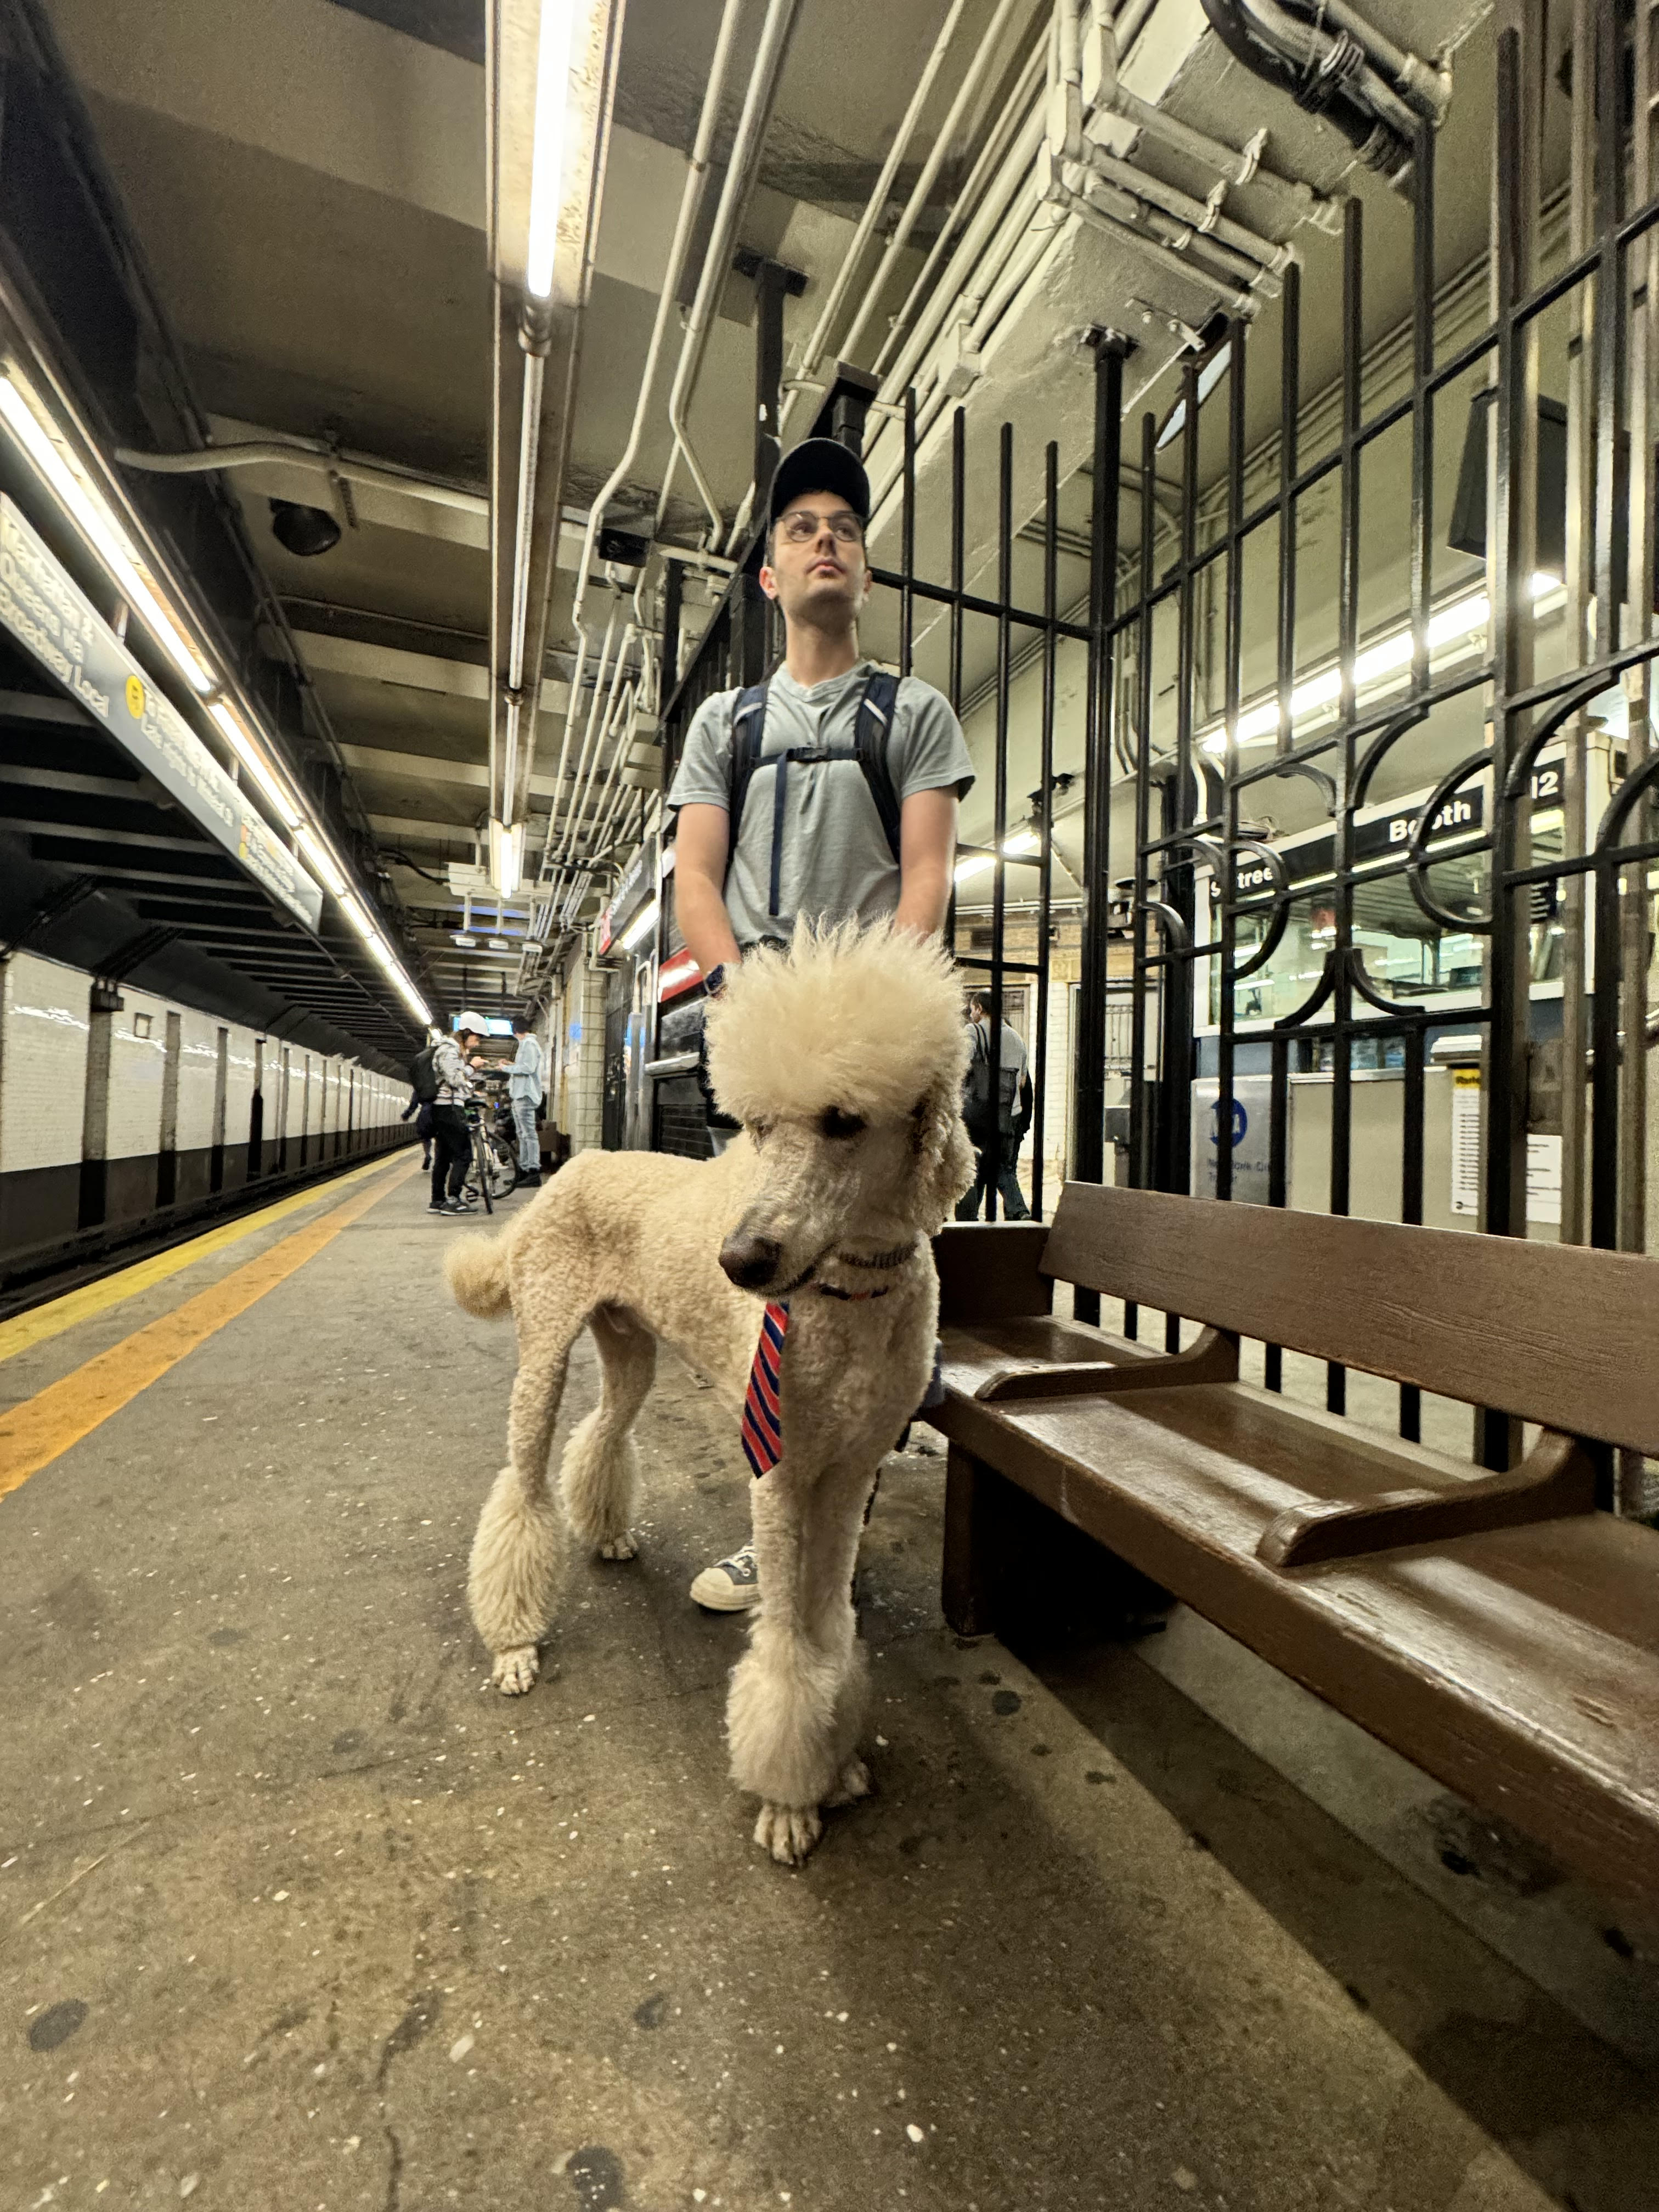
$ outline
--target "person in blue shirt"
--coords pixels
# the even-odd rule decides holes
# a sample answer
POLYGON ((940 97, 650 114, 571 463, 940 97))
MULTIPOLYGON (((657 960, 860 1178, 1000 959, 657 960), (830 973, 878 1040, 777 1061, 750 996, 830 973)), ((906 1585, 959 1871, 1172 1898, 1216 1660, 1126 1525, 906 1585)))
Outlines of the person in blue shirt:
POLYGON ((539 1186, 541 1181, 539 1145, 535 1114, 544 1096, 545 1054, 544 1047, 533 1033, 527 1015, 514 1016, 512 1023, 517 1041, 517 1052, 508 1071, 508 1090, 519 1150, 519 1172, 515 1188, 539 1186))

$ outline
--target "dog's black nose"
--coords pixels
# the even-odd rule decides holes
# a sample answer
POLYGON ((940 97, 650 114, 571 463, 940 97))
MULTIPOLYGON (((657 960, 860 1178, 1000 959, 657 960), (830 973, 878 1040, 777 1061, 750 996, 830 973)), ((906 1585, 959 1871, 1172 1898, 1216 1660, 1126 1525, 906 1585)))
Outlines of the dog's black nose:
POLYGON ((752 1290, 763 1289, 775 1278, 782 1249, 776 1240, 747 1234, 738 1230, 726 1240, 720 1254, 720 1263, 729 1279, 738 1287, 752 1290))

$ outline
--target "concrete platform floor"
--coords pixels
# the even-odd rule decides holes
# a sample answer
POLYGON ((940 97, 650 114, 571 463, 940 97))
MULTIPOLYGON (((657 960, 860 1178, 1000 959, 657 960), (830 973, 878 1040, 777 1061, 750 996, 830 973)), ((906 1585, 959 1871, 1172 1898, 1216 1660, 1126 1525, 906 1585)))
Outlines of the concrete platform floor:
MULTIPOLYGON (((941 1461, 892 1461, 866 1548, 864 1625, 875 1659, 874 1802, 832 1818, 818 1855, 798 1875, 762 1859, 723 1769, 721 1701, 743 1627, 690 1607, 686 1582, 744 1528, 747 1478, 725 1415, 671 1362, 643 1415, 642 1556, 627 1566, 574 1565, 544 1681, 522 1702, 495 1696, 464 1608, 464 1563, 477 1507, 499 1462, 514 1342, 447 1303, 421 1186, 389 1169, 365 1215, 0 1503, 0 2203, 50 2204, 579 2212, 722 2206, 732 2212, 1152 2212, 1152 2208, 1365 2212, 1634 2212, 1659 2202, 1656 2081, 1219 1729, 1137 1649, 1032 1648, 1047 1680, 997 1643, 958 1644, 936 1612, 941 1461)), ((295 1231, 286 1219, 56 1336, 0 1358, 0 1409, 20 1405, 295 1231)), ((592 1402, 593 1364, 575 1366, 566 1419, 592 1402)))

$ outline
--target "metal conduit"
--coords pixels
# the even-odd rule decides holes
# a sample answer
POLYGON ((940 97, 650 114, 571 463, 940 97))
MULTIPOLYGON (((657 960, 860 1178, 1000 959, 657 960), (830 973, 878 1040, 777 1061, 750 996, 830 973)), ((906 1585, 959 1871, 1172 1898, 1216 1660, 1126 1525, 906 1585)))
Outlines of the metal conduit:
POLYGON ((686 418, 700 372, 716 304, 726 283, 735 233, 750 193, 802 0, 769 0, 734 144, 670 396, 668 417, 675 437, 657 507, 653 536, 661 529, 678 456, 684 455, 711 521, 709 544, 716 543, 724 526, 721 514, 690 442, 686 418))
MULTIPOLYGON (((930 298, 930 288, 943 260, 967 227, 972 235, 985 208, 991 205, 1000 190, 1001 176, 1008 176, 1007 196, 1017 191, 1020 176, 1035 157, 1044 131, 1042 103, 1036 97, 1043 69, 1043 56, 1034 52, 980 155, 877 356, 872 372, 884 378, 892 349, 905 343, 921 301, 930 298), (1018 123, 1018 136, 1009 137, 1018 123)), ((986 225, 985 235, 994 228, 1000 214, 986 225)))
POLYGON ((331 450, 318 442, 271 439, 172 453, 148 453, 125 447, 116 448, 112 458, 121 465, 147 472, 170 475, 207 474, 258 465, 293 465, 483 518, 489 513, 487 495, 465 488, 331 450))

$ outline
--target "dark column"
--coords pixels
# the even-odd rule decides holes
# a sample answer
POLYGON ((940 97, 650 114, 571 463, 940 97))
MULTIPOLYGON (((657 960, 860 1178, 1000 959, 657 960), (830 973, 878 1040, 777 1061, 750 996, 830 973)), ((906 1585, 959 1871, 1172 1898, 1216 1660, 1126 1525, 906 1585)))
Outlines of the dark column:
POLYGON ((222 1190, 224 1182, 228 1031, 222 1026, 217 1030, 215 1075, 215 1089, 210 1164, 210 1190, 215 1194, 222 1190))
MULTIPOLYGON (((1100 331, 1092 337, 1096 363, 1090 602, 1089 677, 1086 702, 1084 870, 1085 902, 1081 945, 1078 1031, 1074 1044, 1073 1168, 1079 1181, 1103 1181, 1107 973, 1109 900, 1109 812, 1113 651, 1107 634, 1115 615, 1123 368, 1133 342, 1115 331, 1100 331)), ((1076 1310, 1080 1319, 1098 1321, 1098 1294, 1079 1290, 1076 1310)))
POLYGON ((784 302, 787 297, 799 295, 807 283, 804 273, 746 250, 735 256, 736 268, 752 281, 756 293, 756 428, 753 470, 754 489, 751 524, 757 530, 763 525, 767 505, 781 453, 779 430, 782 397, 784 302))
POLYGON ((173 1204, 177 1195, 177 1153, 178 1105, 181 1052, 181 1016, 174 1011, 165 1016, 165 1048, 157 1174, 157 1206, 161 1208, 173 1204))
POLYGON ((106 1217, 108 1115, 112 1020, 123 1002, 113 988, 95 981, 91 986, 77 1226, 82 1229, 101 1225, 106 1217))

